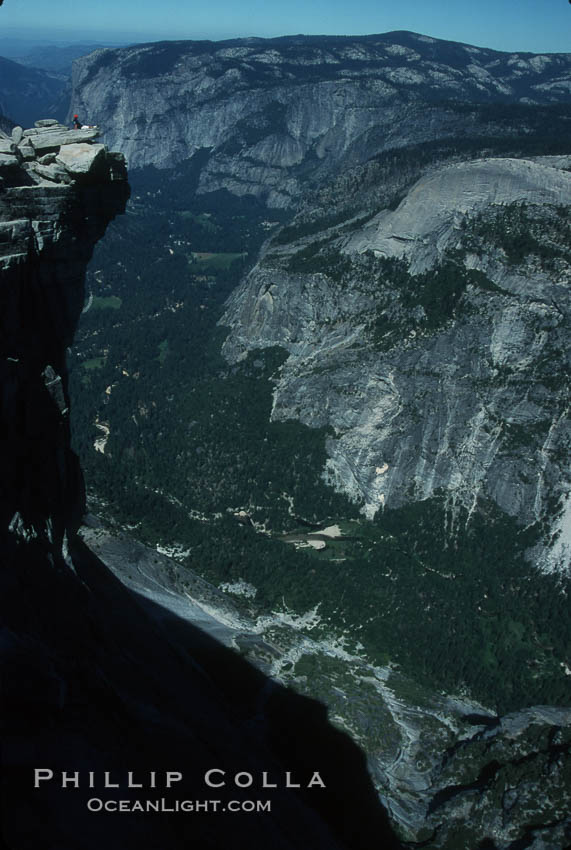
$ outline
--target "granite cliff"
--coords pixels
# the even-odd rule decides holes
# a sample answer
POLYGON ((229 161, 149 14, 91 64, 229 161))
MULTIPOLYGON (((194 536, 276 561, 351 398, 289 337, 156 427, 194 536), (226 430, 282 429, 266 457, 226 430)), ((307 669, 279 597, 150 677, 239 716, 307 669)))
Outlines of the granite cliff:
POLYGON ((230 361, 242 358, 248 350, 280 345, 290 353, 275 383, 272 417, 276 420, 297 419, 313 427, 333 426, 336 435, 328 440, 329 458, 325 474, 329 482, 360 502, 369 518, 384 506, 392 507, 444 493, 449 507, 452 530, 457 507, 472 511, 489 499, 523 525, 546 522, 542 565, 566 570, 569 563, 569 483, 566 448, 569 442, 566 349, 569 263, 567 211, 571 202, 569 159, 541 160, 486 159, 433 168, 412 186, 396 210, 384 209, 362 225, 348 223, 287 244, 271 243, 256 267, 230 299, 221 323, 232 328, 223 348, 230 361), (519 253, 508 244, 510 237, 522 240, 519 253))
MULTIPOLYGON (((230 363, 239 364, 251 353, 279 346, 289 354, 273 377, 272 422, 298 421, 313 428, 331 428, 323 479, 356 501, 369 519, 409 506, 440 502, 442 509, 433 518, 444 526, 441 547, 456 549, 477 514, 487 517, 490 530, 503 514, 515 519, 521 533, 535 528, 536 541, 520 564, 522 582, 538 582, 537 568, 559 577, 564 595, 571 562, 571 480, 569 470, 569 253, 570 157, 488 158, 430 163, 390 209, 391 186, 381 181, 370 181, 364 200, 349 179, 343 205, 361 213, 331 225, 326 202, 312 212, 308 205, 291 224, 267 242, 257 264, 228 300, 220 324, 230 330, 222 348, 230 363)), ((437 847, 474 846, 475 836, 494 835, 493 847, 559 848, 567 843, 564 760, 541 766, 543 745, 525 750, 540 727, 554 743, 569 733, 569 710, 543 705, 486 720, 480 709, 455 698, 439 708, 416 693, 414 704, 377 683, 377 711, 383 702, 398 730, 399 744, 391 754, 371 741, 365 721, 360 729, 378 783, 393 815, 407 837, 437 847), (554 812, 548 819, 536 812, 528 791, 554 812), (471 718, 483 726, 473 733, 461 725, 471 718), (538 792, 536 767, 544 778, 538 792)), ((428 583, 418 576, 418 606, 428 613, 447 592, 446 583, 465 581, 453 557, 445 570, 443 554, 419 555, 422 518, 398 541, 442 582, 435 598, 425 594, 428 583)), ((378 551, 379 572, 393 580, 390 554, 378 551)), ((483 622, 491 614, 485 591, 477 607, 483 622)), ((321 188, 322 200, 337 194, 336 185, 321 188)), ((560 680, 569 674, 566 660, 560 660, 560 680)), ((359 691, 345 680, 345 695, 359 691)), ((320 679, 313 668, 313 688, 320 679)))
POLYGON ((83 278, 95 243, 103 234, 109 221, 124 208, 128 195, 123 155, 110 153, 103 145, 88 144, 97 131, 71 131, 54 121, 38 121, 39 127, 24 131, 19 127, 0 137, 0 269, 2 276, 1 344, 2 348, 2 457, 3 475, 1 505, 3 534, 8 534, 8 541, 41 539, 57 559, 67 531, 76 529, 83 511, 81 476, 69 446, 69 407, 65 358, 83 303, 83 278))
POLYGON ((170 42, 96 51, 74 63, 72 108, 104 128, 107 143, 124 151, 132 169, 151 165, 171 169, 201 152, 197 191, 208 192, 224 188, 238 195, 252 194, 264 199, 270 206, 297 207, 303 190, 387 150, 446 137, 488 136, 501 133, 515 138, 521 130, 521 120, 498 109, 482 113, 483 104, 547 105, 569 103, 571 62, 568 54, 537 55, 522 53, 509 54, 439 40, 407 31, 360 37, 287 37, 275 39, 244 39, 222 42, 170 42))
POLYGON ((367 774, 363 755, 347 737, 329 727, 323 706, 276 685, 190 625, 126 589, 76 536, 84 508, 81 473, 69 443, 67 376, 65 359, 83 303, 84 267, 111 218, 124 210, 129 191, 123 157, 94 142, 95 131, 73 132, 48 119, 31 129, 0 137, 0 276, 2 284, 1 369, 2 477, 0 531, 2 610, 3 842, 10 850, 128 848, 204 847, 367 848, 371 840, 389 848, 397 846, 367 774), (214 768, 227 778, 227 785, 212 792, 203 781, 206 770, 214 768), (139 814, 135 806, 142 796, 159 800, 161 814, 139 814), (199 814, 176 813, 175 802, 183 797, 203 804, 199 814), (94 813, 87 802, 94 799, 116 808, 122 800, 121 819, 108 812, 94 813), (314 770, 322 770, 326 788, 307 788, 314 770), (166 771, 181 772, 177 790, 165 788, 166 771), (34 770, 53 771, 53 779, 37 787, 34 770), (252 776, 252 788, 231 778, 241 772, 252 776), (63 774, 76 775, 78 785, 64 787, 63 774), (241 808, 238 818, 227 811, 231 799, 241 808), (270 789, 262 788, 264 772, 275 779, 270 789), (286 788, 286 770, 300 788, 286 788), (269 798, 270 804, 260 815, 251 813, 269 798), (344 761, 344 776, 337 771, 337 757, 344 761), (206 800, 217 797, 217 809, 206 800))

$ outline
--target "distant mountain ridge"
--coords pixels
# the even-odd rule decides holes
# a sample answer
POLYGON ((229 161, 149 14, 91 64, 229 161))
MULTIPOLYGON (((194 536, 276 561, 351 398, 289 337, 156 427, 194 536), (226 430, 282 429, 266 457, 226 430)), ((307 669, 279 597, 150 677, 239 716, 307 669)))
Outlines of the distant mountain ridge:
POLYGON ((67 83, 65 77, 34 68, 27 68, 15 61, 0 57, 0 112, 22 126, 33 126, 35 120, 48 114, 55 118, 63 118, 66 110, 65 93, 67 83))
POLYGON ((220 42, 196 41, 163 42, 97 51, 76 61, 73 79, 73 108, 104 129, 108 143, 124 151, 132 167, 174 167, 203 150, 208 154, 199 174, 199 193, 225 188, 237 195, 253 194, 275 207, 296 206, 303 186, 318 183, 385 150, 444 137, 479 135, 488 130, 508 135, 516 130, 498 119, 482 127, 482 117, 462 110, 461 104, 571 104, 571 54, 506 53, 439 40, 405 31, 367 36, 291 36, 273 39, 240 39, 220 42))
POLYGON ((86 42, 82 44, 74 44, 65 46, 47 45, 39 45, 31 47, 20 55, 12 57, 20 64, 53 73, 71 76, 72 62, 76 59, 102 47, 102 44, 86 42))

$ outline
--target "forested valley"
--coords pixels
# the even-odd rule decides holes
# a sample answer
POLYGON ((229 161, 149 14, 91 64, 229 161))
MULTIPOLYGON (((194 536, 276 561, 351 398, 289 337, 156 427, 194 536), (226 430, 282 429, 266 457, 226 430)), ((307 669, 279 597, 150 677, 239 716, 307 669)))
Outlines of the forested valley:
MULTIPOLYGON (((450 534, 446 494, 364 519, 359 506, 324 483, 326 429, 312 429, 293 421, 271 422, 272 382, 288 353, 276 347, 256 351, 232 366, 220 354, 226 331, 218 324, 225 300, 255 260, 262 243, 277 236, 276 245, 317 227, 303 216, 291 224, 288 212, 266 208, 250 196, 240 199, 225 192, 196 196, 193 165, 170 178, 152 168, 131 174, 132 196, 127 215, 113 223, 93 258, 87 280, 86 305, 69 363, 74 440, 85 473, 91 509, 148 544, 175 547, 181 561, 214 584, 244 580, 258 589, 248 608, 262 613, 285 605, 301 613, 319 605, 322 631, 349 635, 375 664, 393 663, 429 687, 464 690, 498 713, 540 702, 569 704, 570 694, 560 663, 569 657, 569 608, 562 578, 538 574, 525 557, 541 529, 523 528, 489 504, 481 504, 474 518, 456 517, 457 533, 450 534), (316 530, 330 523, 339 524, 343 534, 321 550, 296 548, 285 541, 288 532, 316 530)), ((434 327, 454 312, 467 281, 458 283, 452 267, 424 277, 442 291, 427 314, 434 327)), ((537 240, 525 225, 525 209, 507 212, 530 235, 527 242, 505 241, 514 228, 485 220, 474 222, 474 233, 506 242, 508 256, 523 255, 536 247, 537 240)), ((342 260, 334 257, 328 270, 322 245, 295 256, 300 270, 315 265, 327 274, 342 275, 342 260)), ((394 286, 401 286, 404 305, 411 296, 407 270, 397 263, 393 269, 394 286)), ((424 298, 422 285, 413 297, 424 298)), ((562 212, 560 227, 569 227, 562 212)))

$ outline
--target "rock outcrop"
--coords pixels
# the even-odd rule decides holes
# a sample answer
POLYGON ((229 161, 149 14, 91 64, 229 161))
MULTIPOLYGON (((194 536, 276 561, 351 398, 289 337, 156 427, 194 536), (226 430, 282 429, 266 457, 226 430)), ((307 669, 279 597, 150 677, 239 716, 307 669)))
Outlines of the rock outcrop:
POLYGON ((167 42, 96 51, 74 63, 73 106, 105 129, 105 140, 125 151, 132 168, 153 165, 161 169, 176 166, 201 151, 209 153, 199 175, 198 192, 206 192, 224 188, 238 195, 253 194, 275 207, 298 206, 302 188, 364 162, 381 151, 444 137, 515 135, 521 128, 521 114, 513 126, 501 110, 466 109, 462 104, 498 103, 539 104, 568 103, 571 66, 568 54, 539 55, 499 52, 438 40, 406 31, 359 37, 292 37, 273 39, 244 39, 221 42, 167 42))
POLYGON ((571 164, 571 157, 564 160, 559 167, 527 160, 486 158, 470 162, 456 163, 428 174, 416 183, 396 210, 384 210, 368 222, 365 228, 352 235, 348 240, 345 249, 349 253, 372 251, 376 256, 406 258, 413 274, 424 271, 439 262, 446 251, 458 243, 458 230, 464 217, 477 215, 491 206, 506 205, 516 203, 567 205, 571 204, 571 174, 563 169, 571 164))
POLYGON ((0 273, 2 277, 1 341, 2 429, 2 492, 0 504, 2 531, 15 546, 18 540, 39 539, 49 546, 56 560, 67 530, 75 529, 83 509, 81 477, 75 456, 70 452, 65 351, 71 343, 84 298, 83 279, 94 245, 103 234, 109 221, 124 208, 129 193, 123 155, 111 153, 103 146, 94 144, 90 168, 78 173, 74 161, 68 168, 63 150, 86 157, 85 140, 97 131, 79 132, 82 138, 53 121, 45 121, 30 131, 15 127, 11 137, 0 136, 0 273))
POLYGON ((569 266, 566 217, 571 201, 571 175, 553 163, 493 159, 446 166, 420 179, 394 212, 387 209, 346 236, 333 229, 288 246, 271 245, 256 268, 230 298, 222 324, 232 328, 223 351, 233 361, 249 350, 279 345, 290 352, 276 382, 272 415, 275 420, 297 419, 313 427, 333 426, 326 477, 332 484, 363 504, 363 512, 371 518, 382 506, 395 507, 445 492, 453 514, 460 505, 470 513, 481 499, 489 499, 524 525, 544 521, 548 524, 546 566, 568 569, 570 548, 565 514, 570 486, 567 465, 566 326, 569 266), (447 271, 435 273, 448 261, 447 271))

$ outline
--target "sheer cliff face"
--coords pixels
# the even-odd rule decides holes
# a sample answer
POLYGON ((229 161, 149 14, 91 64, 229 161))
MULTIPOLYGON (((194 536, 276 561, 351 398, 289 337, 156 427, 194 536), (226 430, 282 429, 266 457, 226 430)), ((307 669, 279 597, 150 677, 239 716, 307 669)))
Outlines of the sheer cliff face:
POLYGON ((367 848, 373 835, 386 848, 398 847, 367 772, 364 754, 344 735, 329 726, 324 706, 281 688, 193 626, 126 589, 74 534, 83 511, 81 473, 70 449, 65 359, 83 303, 83 276, 94 245, 113 216, 123 211, 129 192, 123 158, 92 142, 93 131, 69 131, 52 120, 0 140, 0 240, 1 392, 0 593, 2 616, 3 840, 7 846, 24 850, 53 846, 63 850, 145 848, 227 847, 332 850, 367 848), (214 794, 204 779, 208 769, 226 781, 214 794), (89 800, 112 806, 121 818, 91 810, 89 800), (315 770, 322 770, 324 787, 307 789, 315 770), (230 800, 244 804, 240 818, 225 812, 230 800), (170 790, 165 781, 167 771, 180 773, 180 784, 170 790), (53 773, 41 787, 35 785, 35 769, 53 773), (250 773, 252 786, 245 788, 233 776, 250 773), (77 778, 77 786, 63 788, 63 774, 77 778), (175 808, 183 798, 197 815, 175 808), (287 770, 300 788, 287 787, 287 770), (275 778, 271 788, 263 788, 264 776, 275 778), (147 796, 158 809, 145 811, 147 796))
MULTIPOLYGON (((272 206, 295 206, 306 179, 317 181, 384 150, 445 136, 488 133, 492 119, 441 105, 443 101, 547 103, 568 102, 571 62, 568 55, 505 54, 401 32, 369 37, 292 37, 268 40, 250 39, 222 42, 171 42, 95 52, 75 63, 72 107, 103 127, 108 143, 126 152, 131 168, 152 165, 162 168, 176 165, 203 148, 211 155, 200 176, 199 192, 225 188, 239 195, 250 193, 262 197, 272 206)), ((513 133, 497 113, 504 133, 513 133)))
POLYGON ((461 163, 435 170, 416 183, 395 211, 385 210, 348 233, 334 228, 289 245, 270 245, 256 268, 231 298, 221 323, 232 328, 223 349, 230 360, 239 359, 249 350, 278 344, 290 354, 276 381, 272 417, 276 420, 298 419, 311 426, 333 426, 336 435, 328 440, 329 458, 325 475, 333 485, 361 502, 369 518, 384 506, 395 507, 444 492, 449 505, 451 530, 458 506, 470 512, 489 499, 523 525, 546 522, 546 549, 540 560, 546 567, 565 569, 570 560, 569 511, 566 332, 569 269, 568 218, 571 193, 568 159, 536 162, 498 159, 461 163))
POLYGON ((42 126, 24 132, 17 127, 11 137, 0 136, 0 212, 1 338, 0 383, 2 390, 2 484, 0 502, 2 537, 8 546, 41 539, 58 559, 65 531, 75 528, 83 510, 82 483, 77 461, 69 447, 68 403, 65 359, 83 303, 84 273, 95 243, 101 238, 109 221, 124 209, 129 192, 123 156, 110 153, 102 145, 90 145, 87 133, 86 140, 54 122, 44 121, 42 126))

